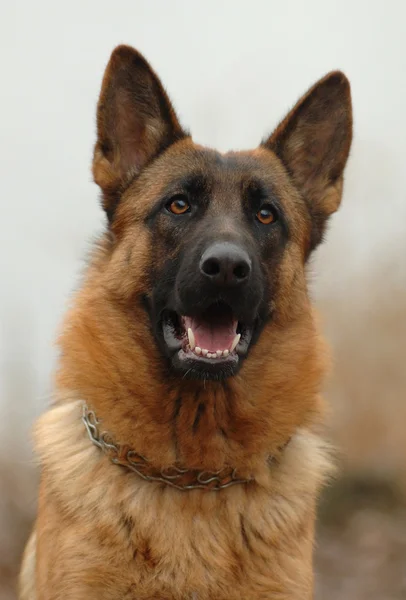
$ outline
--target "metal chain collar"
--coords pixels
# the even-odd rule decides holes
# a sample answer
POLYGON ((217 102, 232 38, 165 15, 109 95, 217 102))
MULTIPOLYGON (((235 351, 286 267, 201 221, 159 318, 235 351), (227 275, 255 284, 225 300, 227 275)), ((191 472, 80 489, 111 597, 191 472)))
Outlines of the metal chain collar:
POLYGON ((93 411, 88 409, 86 403, 83 408, 82 420, 92 443, 98 447, 113 463, 127 468, 134 472, 146 481, 160 482, 182 491, 188 490, 199 489, 210 491, 219 491, 236 484, 246 484, 253 480, 237 478, 237 468, 227 467, 214 472, 182 468, 178 466, 173 466, 163 469, 154 468, 145 457, 126 446, 117 445, 107 432, 100 432, 99 426, 100 422, 93 411))

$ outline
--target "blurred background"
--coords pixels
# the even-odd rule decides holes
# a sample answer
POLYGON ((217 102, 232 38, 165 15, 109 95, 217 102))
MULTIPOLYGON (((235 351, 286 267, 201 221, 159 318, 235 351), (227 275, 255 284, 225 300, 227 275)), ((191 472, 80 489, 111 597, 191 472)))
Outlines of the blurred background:
POLYGON ((128 43, 142 51, 158 72, 168 90, 184 125, 191 128, 195 141, 225 150, 255 147, 310 85, 331 69, 343 69, 352 82, 356 134, 348 167, 342 209, 332 220, 327 240, 314 257, 309 274, 313 295, 322 317, 324 330, 334 352, 334 370, 325 390, 331 406, 331 437, 341 450, 341 475, 321 501, 316 554, 316 599, 395 600, 406 597, 406 222, 406 41, 404 30, 406 7, 404 0, 213 1, 71 0, 67 2, 16 0, 0 8, 0 128, 1 217, 0 222, 0 600, 14 600, 13 580, 35 510, 36 472, 30 437, 33 420, 49 403, 55 353, 54 336, 70 294, 77 284, 89 245, 104 224, 96 186, 91 182, 90 165, 95 133, 95 108, 104 67, 115 44, 128 43))

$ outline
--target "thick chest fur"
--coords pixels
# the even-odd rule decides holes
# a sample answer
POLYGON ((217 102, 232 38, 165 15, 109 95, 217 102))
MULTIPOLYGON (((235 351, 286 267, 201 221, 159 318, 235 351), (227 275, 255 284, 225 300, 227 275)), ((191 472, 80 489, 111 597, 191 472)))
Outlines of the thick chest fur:
POLYGON ((307 431, 299 432, 290 443, 279 464, 267 469, 259 478, 260 482, 244 486, 238 485, 220 492, 182 492, 142 481, 133 474, 113 465, 89 444, 80 421, 81 403, 76 402, 53 409, 43 417, 39 428, 46 427, 48 436, 39 436, 38 448, 43 467, 36 543, 29 546, 26 573, 32 561, 32 554, 36 553, 36 600, 82 599, 175 600, 306 599, 312 596, 312 550, 315 495, 328 467, 326 453, 319 438, 307 431))
MULTIPOLYGON (((266 521, 269 517, 264 506, 255 516, 242 513, 225 515, 224 511, 209 513, 198 511, 193 515, 184 507, 183 512, 176 501, 165 506, 166 502, 161 503, 162 513, 157 512, 150 506, 144 505, 141 511, 131 511, 134 516, 111 513, 109 521, 74 519, 57 533, 57 524, 39 540, 39 590, 42 580, 53 593, 48 598, 102 598, 108 600, 126 599, 131 600, 198 600, 236 600, 260 598, 307 598, 311 591, 311 564, 312 534, 310 517, 291 531, 289 539, 284 540, 275 534, 266 521)), ((48 521, 50 514, 49 505, 43 516, 48 521)))

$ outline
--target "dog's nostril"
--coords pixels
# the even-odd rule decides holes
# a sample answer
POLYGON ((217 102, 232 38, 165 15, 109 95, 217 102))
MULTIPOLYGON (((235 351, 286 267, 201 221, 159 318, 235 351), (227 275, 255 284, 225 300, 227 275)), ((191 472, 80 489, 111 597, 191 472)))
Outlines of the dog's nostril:
POLYGON ((202 269, 205 274, 209 276, 215 276, 219 274, 220 272, 220 265, 219 261, 215 258, 208 258, 203 262, 202 269))
POLYGON ((248 263, 243 262, 239 264, 234 267, 233 273, 236 278, 241 280, 246 278, 249 274, 250 269, 248 263))

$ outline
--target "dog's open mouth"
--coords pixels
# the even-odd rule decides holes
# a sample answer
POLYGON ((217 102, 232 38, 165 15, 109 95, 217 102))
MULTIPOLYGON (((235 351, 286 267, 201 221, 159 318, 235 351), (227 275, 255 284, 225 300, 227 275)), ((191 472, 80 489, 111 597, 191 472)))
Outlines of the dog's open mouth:
POLYGON ((190 366, 194 367, 200 365, 202 371, 215 372, 225 366, 229 368, 237 365, 239 358, 246 355, 251 341, 253 330, 252 326, 245 325, 236 318, 230 306, 224 303, 216 303, 211 305, 199 315, 189 316, 179 314, 173 311, 167 311, 164 316, 162 328, 165 343, 172 355, 177 354, 176 361, 180 367, 190 366))

